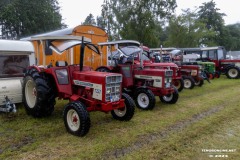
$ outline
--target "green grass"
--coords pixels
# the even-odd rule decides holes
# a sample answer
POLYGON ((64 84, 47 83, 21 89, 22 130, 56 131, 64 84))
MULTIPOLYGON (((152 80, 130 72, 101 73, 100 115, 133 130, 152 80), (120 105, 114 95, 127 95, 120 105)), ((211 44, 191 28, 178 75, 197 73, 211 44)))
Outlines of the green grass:
POLYGON ((239 101, 240 87, 240 80, 230 80, 223 76, 219 79, 214 79, 211 84, 206 82, 202 87, 196 87, 192 90, 184 90, 180 93, 178 102, 173 105, 168 105, 161 103, 157 97, 157 106, 151 111, 144 111, 137 109, 132 120, 128 122, 122 122, 112 119, 111 114, 107 114, 100 112, 90 112, 91 124, 90 132, 84 137, 77 137, 67 133, 64 126, 62 114, 63 108, 67 101, 58 101, 52 116, 47 118, 36 119, 26 114, 23 106, 18 106, 18 112, 15 114, 0 113, 0 159, 100 159, 191 159, 217 159, 215 158, 209 158, 209 153, 202 152, 202 149, 237 149, 234 153, 223 154, 228 155, 228 159, 235 159, 240 156, 240 150, 239 121, 240 105, 239 101))

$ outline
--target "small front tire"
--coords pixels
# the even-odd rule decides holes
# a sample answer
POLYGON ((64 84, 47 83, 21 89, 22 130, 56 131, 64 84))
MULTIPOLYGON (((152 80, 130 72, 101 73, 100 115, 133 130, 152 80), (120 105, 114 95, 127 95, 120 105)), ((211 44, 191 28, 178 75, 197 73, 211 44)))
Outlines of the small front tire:
POLYGON ((195 85, 195 82, 193 78, 189 76, 186 76, 183 78, 184 82, 184 88, 189 89, 193 89, 195 85))
POLYGON ((175 104, 178 100, 179 95, 177 90, 178 89, 174 88, 174 92, 172 94, 164 95, 166 96, 161 96, 159 97, 161 101, 161 102, 169 104, 175 104))
POLYGON ((136 98, 134 98, 136 106, 141 109, 146 110, 152 110, 154 107, 156 102, 155 97, 155 96, 151 90, 146 88, 139 88, 141 89, 137 89, 136 93, 135 91, 135 95, 134 97, 136 98))
POLYGON ((200 87, 204 84, 204 80, 202 79, 197 81, 196 80, 195 85, 200 87))
POLYGON ((88 112, 86 109, 85 105, 80 102, 69 102, 65 107, 63 113, 64 123, 67 131, 72 134, 78 136, 82 137, 86 135, 89 131, 90 127, 90 117, 88 112))
POLYGON ((129 121, 133 116, 135 111, 135 107, 133 99, 127 94, 126 93, 122 93, 122 98, 125 100, 124 104, 125 102, 125 107, 123 108, 116 109, 111 111, 112 117, 117 120, 124 121, 129 121))

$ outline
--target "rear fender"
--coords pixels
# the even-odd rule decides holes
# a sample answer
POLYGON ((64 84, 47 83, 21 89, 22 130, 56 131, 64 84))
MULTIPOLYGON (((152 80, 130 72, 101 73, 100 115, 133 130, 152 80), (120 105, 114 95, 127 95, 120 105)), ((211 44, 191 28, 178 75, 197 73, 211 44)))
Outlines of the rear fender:
POLYGON ((45 67, 40 66, 32 65, 34 66, 30 66, 26 69, 35 69, 39 72, 40 72, 45 69, 43 68, 45 67))
POLYGON ((101 68, 105 68, 111 71, 113 70, 113 66, 100 66, 96 68, 96 71, 101 68))

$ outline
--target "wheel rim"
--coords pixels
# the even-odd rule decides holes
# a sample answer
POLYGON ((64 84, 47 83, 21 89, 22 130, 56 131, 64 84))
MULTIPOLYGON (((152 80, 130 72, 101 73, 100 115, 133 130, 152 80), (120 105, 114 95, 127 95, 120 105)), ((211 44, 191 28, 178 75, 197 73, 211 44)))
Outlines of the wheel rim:
POLYGON ((185 79, 184 82, 184 87, 186 88, 190 88, 191 86, 191 81, 189 79, 185 79))
POLYGON ((228 71, 229 76, 234 78, 237 77, 238 73, 239 72, 235 69, 233 68, 228 71))
POLYGON ((80 125, 80 119, 77 113, 74 109, 70 109, 67 114, 67 123, 69 128, 73 131, 77 131, 79 129, 80 125))
POLYGON ((27 103, 30 108, 34 108, 35 104, 36 104, 37 96, 36 84, 35 83, 33 80, 28 80, 26 84, 25 90, 25 94, 26 100, 27 103))
POLYGON ((126 110, 126 106, 123 108, 115 109, 114 112, 118 117, 122 117, 126 114, 127 108, 126 110))
POLYGON ((144 93, 140 93, 137 98, 137 99, 139 106, 141 106, 143 108, 147 108, 150 102, 148 96, 144 93))
POLYGON ((172 100, 173 96, 173 94, 168 94, 170 95, 163 96, 164 101, 169 102, 172 100))

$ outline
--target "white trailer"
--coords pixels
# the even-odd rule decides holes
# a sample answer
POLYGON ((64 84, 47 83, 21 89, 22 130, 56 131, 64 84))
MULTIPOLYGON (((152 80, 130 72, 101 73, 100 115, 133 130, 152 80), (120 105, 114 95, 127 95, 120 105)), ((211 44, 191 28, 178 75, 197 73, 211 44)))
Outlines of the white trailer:
POLYGON ((35 61, 34 48, 32 43, 28 41, 8 40, 0 40, 0 112, 16 112, 16 109, 15 104, 17 103, 21 103, 22 101, 22 81, 26 68, 30 65, 34 65, 35 61))

